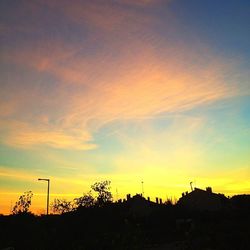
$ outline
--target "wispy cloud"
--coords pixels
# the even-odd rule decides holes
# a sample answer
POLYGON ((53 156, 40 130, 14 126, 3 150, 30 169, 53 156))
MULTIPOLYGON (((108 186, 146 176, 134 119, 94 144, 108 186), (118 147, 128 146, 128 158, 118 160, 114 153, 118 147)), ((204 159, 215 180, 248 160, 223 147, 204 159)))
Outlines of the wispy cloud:
MULTIPOLYGON (((73 4, 68 1, 52 1, 43 3, 61 13, 72 22, 77 24, 81 31, 91 35, 82 36, 80 40, 72 43, 55 39, 50 39, 32 44, 28 43, 17 49, 3 53, 3 61, 13 63, 15 67, 24 67, 33 74, 38 74, 46 88, 31 82, 25 82, 20 86, 8 87, 4 90, 9 93, 15 93, 3 101, 0 115, 5 118, 1 123, 2 130, 7 131, 2 137, 2 143, 18 147, 29 147, 36 146, 41 144, 57 148, 67 148, 87 150, 96 148, 93 135, 103 125, 115 120, 140 119, 147 117, 154 117, 163 113, 172 113, 184 111, 238 94, 237 86, 226 81, 231 74, 232 66, 223 59, 212 52, 204 45, 200 46, 199 50, 189 51, 189 46, 184 43, 175 44, 162 38, 149 27, 159 21, 156 16, 149 16, 142 11, 129 8, 122 8, 121 4, 113 4, 101 1, 78 1, 73 4), (55 80, 52 84, 45 83, 50 76, 55 80), (200 53, 205 53, 201 59, 200 53)), ((126 4, 147 5, 155 3, 155 1, 141 1, 125 1, 126 4)))
MULTIPOLYGON (((79 58, 73 63, 70 57, 59 57, 59 59, 40 58, 32 55, 22 61, 30 63, 34 70, 54 75, 61 82, 59 91, 55 92, 58 102, 47 100, 46 96, 39 97, 43 102, 47 102, 48 112, 38 116, 34 114, 32 123, 28 120, 20 122, 5 122, 5 126, 12 130, 5 139, 6 144, 20 146, 28 146, 44 144, 54 147, 63 148, 93 149, 95 144, 88 144, 92 139, 91 133, 105 124, 114 120, 135 119, 158 115, 165 112, 172 113, 191 109, 199 105, 203 105, 232 95, 236 93, 235 87, 226 84, 223 78, 224 65, 209 65, 205 67, 196 67, 195 73, 179 65, 175 59, 171 60, 171 65, 151 54, 146 53, 141 57, 139 52, 135 58, 130 55, 124 55, 110 65, 104 65, 99 57, 92 61, 97 64, 94 68, 88 67, 84 58, 79 58), (49 109, 54 110, 60 109, 61 116, 49 109), (112 68, 116 62, 117 66, 114 72, 112 68), (179 69, 174 69, 176 64, 179 69)), ((14 99, 6 105, 11 112, 13 106, 19 109, 24 105, 16 106, 14 99)), ((29 102, 36 104, 37 100, 35 94, 29 102)), ((2 115, 7 115, 9 110, 4 108, 2 115)), ((26 100, 19 96, 18 101, 26 100)), ((28 107, 33 114, 33 107, 28 107)))
POLYGON ((70 131, 65 131, 59 128, 54 128, 50 126, 34 126, 30 125, 26 122, 27 123, 15 122, 8 122, 4 125, 0 122, 1 127, 9 127, 8 131, 7 136, 3 137, 3 142, 7 145, 24 148, 29 148, 40 145, 44 145, 55 148, 65 148, 75 150, 88 150, 96 148, 96 145, 93 143, 91 143, 92 139, 91 135, 86 131, 71 129, 70 131))

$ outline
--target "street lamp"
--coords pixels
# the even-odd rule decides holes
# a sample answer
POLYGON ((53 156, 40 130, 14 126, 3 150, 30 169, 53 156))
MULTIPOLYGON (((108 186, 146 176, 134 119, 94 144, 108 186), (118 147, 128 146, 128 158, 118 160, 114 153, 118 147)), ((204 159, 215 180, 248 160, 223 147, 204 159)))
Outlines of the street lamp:
POLYGON ((49 197, 50 183, 50 179, 39 178, 38 181, 47 181, 48 182, 47 197, 47 216, 49 213, 49 197))

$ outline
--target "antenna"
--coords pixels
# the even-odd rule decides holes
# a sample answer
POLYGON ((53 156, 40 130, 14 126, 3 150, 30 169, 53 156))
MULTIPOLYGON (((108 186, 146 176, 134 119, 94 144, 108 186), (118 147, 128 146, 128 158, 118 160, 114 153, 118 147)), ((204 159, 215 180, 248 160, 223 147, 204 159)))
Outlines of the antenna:
POLYGON ((190 182, 191 190, 192 192, 193 190, 193 188, 192 183, 194 182, 190 182))

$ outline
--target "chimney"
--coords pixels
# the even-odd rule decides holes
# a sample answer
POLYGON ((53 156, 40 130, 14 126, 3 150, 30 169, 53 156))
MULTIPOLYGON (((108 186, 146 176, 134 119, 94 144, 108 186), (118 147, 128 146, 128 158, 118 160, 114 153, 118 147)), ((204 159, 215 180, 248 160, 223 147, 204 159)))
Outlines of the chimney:
POLYGON ((150 201, 150 197, 148 197, 147 200, 150 201))
POLYGON ((212 188, 211 187, 207 187, 206 190, 208 193, 212 193, 212 188))
POLYGON ((156 203, 159 204, 159 200, 157 196, 156 199, 156 203))
POLYGON ((162 204, 162 198, 160 198, 160 204, 162 204))
POLYGON ((185 195, 184 191, 182 194, 182 197, 186 196, 185 195))
POLYGON ((131 197, 131 195, 129 194, 127 194, 127 199, 128 201, 131 197))

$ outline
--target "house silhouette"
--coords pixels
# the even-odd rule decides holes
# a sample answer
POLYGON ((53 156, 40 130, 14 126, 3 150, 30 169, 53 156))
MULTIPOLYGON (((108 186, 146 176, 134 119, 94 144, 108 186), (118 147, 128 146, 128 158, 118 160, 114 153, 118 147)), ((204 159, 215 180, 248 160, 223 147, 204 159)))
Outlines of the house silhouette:
POLYGON ((142 194, 137 194, 133 196, 132 196, 129 194, 127 194, 127 199, 117 201, 119 202, 117 203, 126 208, 127 211, 131 214, 138 217, 142 217, 150 215, 157 207, 161 207, 163 206, 162 199, 156 198, 156 202, 151 201, 149 196, 146 200, 146 198, 144 198, 142 194))
POLYGON ((194 188, 193 192, 187 193, 189 192, 182 193, 182 197, 179 199, 178 204, 179 206, 184 208, 186 209, 200 211, 217 211, 225 207, 226 202, 227 203, 228 199, 222 194, 213 193, 211 187, 207 187, 206 190, 198 189, 200 188, 194 188))

